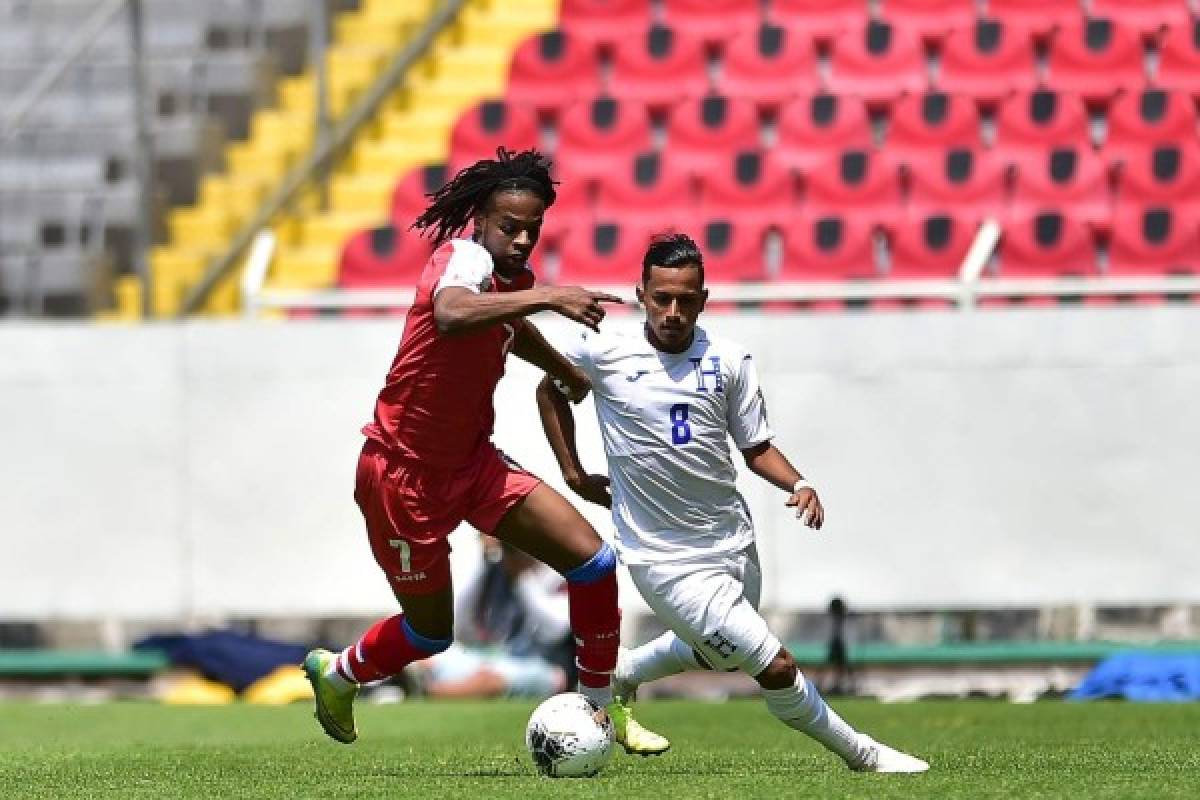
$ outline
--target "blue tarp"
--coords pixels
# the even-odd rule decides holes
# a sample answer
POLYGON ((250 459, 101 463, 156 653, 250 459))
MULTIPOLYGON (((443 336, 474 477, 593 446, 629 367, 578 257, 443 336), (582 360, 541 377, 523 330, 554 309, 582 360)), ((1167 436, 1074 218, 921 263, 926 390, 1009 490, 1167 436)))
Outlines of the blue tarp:
POLYGON ((173 665, 196 669, 210 679, 229 685, 239 692, 284 664, 299 665, 306 653, 306 647, 299 644, 274 641, 227 630, 215 630, 198 634, 169 634, 148 636, 135 643, 134 650, 156 650, 164 653, 173 665))
POLYGON ((1098 664, 1069 696, 1073 701, 1106 698, 1122 698, 1134 701, 1151 702, 1178 702, 1200 699, 1200 653, 1168 654, 1131 651, 1113 655, 1098 664))

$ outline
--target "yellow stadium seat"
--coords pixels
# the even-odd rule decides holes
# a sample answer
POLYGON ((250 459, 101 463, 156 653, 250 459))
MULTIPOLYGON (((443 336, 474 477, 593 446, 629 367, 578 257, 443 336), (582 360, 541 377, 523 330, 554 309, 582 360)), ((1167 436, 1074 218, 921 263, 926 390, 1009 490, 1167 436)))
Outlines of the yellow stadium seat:
POLYGON ((513 12, 501 5, 491 9, 469 6, 461 13, 454 24, 463 44, 490 43, 494 45, 502 44, 512 47, 535 32, 552 29, 557 25, 557 9, 532 9, 519 13, 513 12))
POLYGON ((241 288, 240 290, 241 270, 233 270, 230 274, 221 279, 212 290, 202 308, 202 312, 210 314, 228 315, 237 311, 240 306, 241 288))
POLYGON ((256 149, 271 150, 283 150, 293 157, 311 147, 315 134, 315 116, 279 110, 260 110, 254 116, 251 123, 251 139, 256 149))
POLYGON ((409 110, 400 112, 392 111, 383 113, 381 125, 381 137, 392 140, 417 141, 433 138, 444 138, 448 136, 459 116, 459 111, 447 106, 437 106, 429 108, 419 105, 409 110))
POLYGON ((364 18, 382 21, 403 22, 423 22, 432 11, 438 0, 363 0, 360 12, 364 18))
POLYGON ((444 162, 447 156, 448 143, 444 137, 409 141, 387 140, 376 142, 363 141, 359 144, 354 155, 354 167, 358 172, 389 176, 395 178, 415 166, 427 163, 444 162))
POLYGON ((508 68, 512 54, 512 48, 502 45, 483 44, 477 45, 438 48, 430 52, 427 57, 429 64, 427 76, 431 78, 440 77, 461 81, 463 76, 480 77, 499 74, 503 81, 507 79, 508 68))
POLYGON ((176 279, 154 280, 151 295, 151 311, 154 316, 159 318, 175 316, 181 308, 184 294, 184 284, 176 279))
POLYGON ((284 289, 314 289, 327 288, 333 285, 336 279, 338 262, 341 250, 340 246, 321 245, 296 248, 286 248, 279 251, 267 282, 269 288, 284 289))
POLYGON ((194 283, 203 275, 206 265, 215 250, 189 249, 176 246, 157 246, 151 249, 149 261, 151 273, 151 282, 156 285, 164 280, 180 280, 194 283))
POLYGON ((306 216, 301 222, 302 229, 301 242, 304 247, 320 246, 340 248, 348 237, 361 230, 382 224, 386 221, 386 216, 378 213, 350 212, 328 212, 306 216))
POLYGON ((268 187, 267 183, 252 176, 217 174, 210 174, 202 178, 199 192, 198 205, 207 208, 227 208, 235 219, 246 220, 256 211, 265 198, 268 187))
POLYGON ((113 316, 119 320, 133 321, 141 318, 143 313, 143 283, 140 275, 121 275, 114 281, 113 288, 115 311, 113 316))
POLYGON ((252 142, 240 142, 229 145, 226 149, 226 168, 231 177, 236 178, 261 179, 265 181, 277 182, 285 175, 293 158, 286 150, 278 149, 274 150, 257 148, 252 142))
POLYGON ((363 174, 339 174, 332 179, 330 189, 330 206, 337 211, 373 212, 386 215, 397 178, 389 175, 363 174))
POLYGON ((315 79, 311 71, 299 76, 283 78, 278 85, 278 93, 280 105, 287 112, 311 119, 315 118, 316 101, 315 92, 315 79))
POLYGON ((401 110, 429 105, 441 106, 456 115, 469 108, 484 97, 502 95, 507 78, 502 74, 480 74, 467 76, 455 75, 432 79, 415 79, 407 83, 401 98, 395 107, 401 110))
POLYGON ((377 47, 384 50, 393 51, 399 49, 413 34, 416 29, 416 21, 373 17, 361 13, 350 12, 338 15, 335 24, 335 42, 340 45, 354 44, 377 47))
POLYGON ((197 249, 209 249, 224 246, 235 231, 236 221, 226 210, 218 207, 185 207, 172 210, 167 217, 171 243, 178 247, 197 249))
POLYGON ((361 89, 371 84, 377 77, 387 59, 387 53, 379 48, 350 45, 331 48, 326 56, 327 76, 330 88, 339 87, 354 87, 361 89))

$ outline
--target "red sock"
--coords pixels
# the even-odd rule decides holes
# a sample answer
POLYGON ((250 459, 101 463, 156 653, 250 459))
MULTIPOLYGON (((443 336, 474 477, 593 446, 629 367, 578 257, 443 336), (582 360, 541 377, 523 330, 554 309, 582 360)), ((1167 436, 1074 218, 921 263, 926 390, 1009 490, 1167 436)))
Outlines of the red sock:
POLYGON ((336 669, 343 678, 359 683, 368 683, 400 674, 405 666, 415 661, 421 660, 444 650, 449 646, 451 640, 437 640, 419 636, 406 622, 402 613, 376 623, 354 644, 344 650, 337 660, 336 669))
POLYGON ((620 612, 618 606, 617 581, 615 571, 611 571, 590 583, 568 583, 569 612, 571 626, 576 640, 576 658, 580 684, 592 688, 604 688, 609 686, 611 673, 615 669, 620 638, 620 612))

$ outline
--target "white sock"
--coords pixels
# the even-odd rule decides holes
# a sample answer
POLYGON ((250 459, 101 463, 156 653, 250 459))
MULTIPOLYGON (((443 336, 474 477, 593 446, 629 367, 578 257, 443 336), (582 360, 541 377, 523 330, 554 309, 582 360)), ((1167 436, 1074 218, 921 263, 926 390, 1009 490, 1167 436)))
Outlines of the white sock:
POLYGON ((358 685, 357 683, 343 676, 342 671, 347 675, 353 675, 345 649, 330 664, 325 673, 326 678, 340 693, 358 685))
POLYGON ((636 688, 640 684, 687 671, 702 669, 701 665, 696 661, 692 647, 681 640, 672 632, 668 631, 652 641, 634 649, 623 652, 614 675, 615 682, 636 688))
POLYGON ((787 725, 810 736, 841 757, 852 767, 862 766, 868 755, 868 748, 863 745, 857 732, 826 704, 814 685, 798 671, 794 685, 780 689, 762 689, 766 704, 771 713, 787 725))
POLYGON ((602 688, 588 687, 580 683, 578 686, 578 692, 591 700, 601 708, 605 708, 613 701, 613 693, 611 683, 607 686, 602 688))

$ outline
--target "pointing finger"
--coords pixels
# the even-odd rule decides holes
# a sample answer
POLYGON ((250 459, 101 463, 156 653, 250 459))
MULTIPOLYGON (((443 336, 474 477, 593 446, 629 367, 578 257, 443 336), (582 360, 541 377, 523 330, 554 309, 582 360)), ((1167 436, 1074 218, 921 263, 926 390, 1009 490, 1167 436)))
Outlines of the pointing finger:
POLYGON ((622 298, 618 296, 606 293, 598 293, 593 293, 593 299, 597 302, 606 302, 624 304, 626 301, 622 298))

